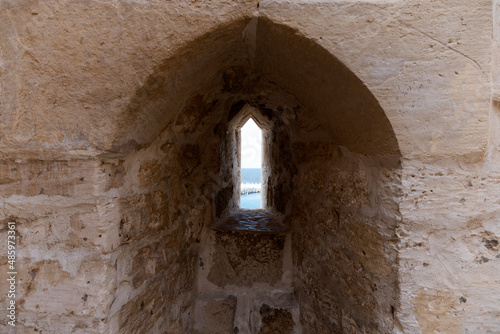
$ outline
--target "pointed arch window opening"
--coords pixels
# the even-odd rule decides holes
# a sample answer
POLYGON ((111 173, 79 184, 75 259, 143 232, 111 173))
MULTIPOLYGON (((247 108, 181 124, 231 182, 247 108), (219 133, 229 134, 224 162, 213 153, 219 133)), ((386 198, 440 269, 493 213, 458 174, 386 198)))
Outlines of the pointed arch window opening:
POLYGON ((262 171, 263 149, 263 132, 251 116, 241 128, 241 144, 240 148, 241 152, 240 171, 240 208, 245 209, 259 209, 263 207, 262 202, 262 171))

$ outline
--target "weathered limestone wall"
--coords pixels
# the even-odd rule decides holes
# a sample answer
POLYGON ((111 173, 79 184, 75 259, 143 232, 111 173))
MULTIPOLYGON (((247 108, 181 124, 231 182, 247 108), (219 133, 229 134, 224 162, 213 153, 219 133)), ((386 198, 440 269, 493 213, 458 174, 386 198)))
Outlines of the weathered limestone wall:
MULTIPOLYGON (((488 121, 490 106, 490 82, 492 15, 492 1, 485 0, 466 3, 461 1, 375 1, 360 2, 352 1, 318 1, 314 2, 298 1, 262 1, 259 8, 259 16, 293 28, 328 51, 350 69, 373 94, 389 119, 396 134, 398 145, 405 158, 434 155, 438 156, 469 155, 476 156, 478 152, 485 152, 488 136, 488 121)), ((360 126, 344 122, 352 127, 360 126)), ((329 115, 334 120, 339 116, 329 115)))
MULTIPOLYGON (((115 333, 131 332, 135 333, 152 332, 186 332, 190 325, 190 316, 193 297, 193 280, 195 276, 196 245, 195 240, 199 231, 196 224, 202 224, 206 214, 206 204, 196 205, 189 202, 186 193, 176 191, 180 188, 178 183, 167 183, 168 178, 173 177, 181 182, 186 180, 181 176, 182 170, 177 163, 166 164, 167 157, 174 158, 181 155, 179 151, 185 144, 179 140, 179 146, 174 146, 169 150, 162 151, 157 144, 126 157, 123 163, 126 181, 109 202, 108 210, 115 213, 115 222, 118 226, 117 233, 123 240, 122 244, 113 251, 112 256, 116 264, 117 275, 116 280, 117 287, 114 293, 115 300, 108 312, 109 331, 115 333), (187 213, 174 204, 180 201, 184 201, 196 208, 187 213), (187 224, 193 220, 197 222, 187 224)), ((192 170, 197 165, 189 165, 192 170)))
POLYGON ((239 69, 231 69, 222 76, 233 74, 230 86, 225 85, 233 95, 229 100, 237 101, 227 109, 226 124, 222 122, 216 126, 227 128, 224 138, 225 153, 223 157, 219 181, 230 180, 234 191, 220 190, 215 199, 216 213, 211 224, 205 228, 202 234, 198 278, 198 297, 195 310, 195 333, 207 333, 236 332, 241 334, 273 332, 292 333, 301 331, 298 303, 294 294, 291 234, 286 226, 291 207, 291 178, 295 172, 290 152, 291 147, 288 129, 282 119, 290 118, 297 101, 264 80, 239 69), (259 124, 264 126, 264 170, 263 174, 265 209, 253 212, 239 209, 240 134, 239 129, 250 115, 259 124), (224 210, 217 209, 219 201, 224 203, 224 210))
MULTIPOLYGON (((144 1, 7 1, 0 2, 0 195, 2 224, 15 220, 19 229, 18 331, 40 330, 65 333, 183 332, 192 327, 199 231, 215 216, 217 195, 233 183, 219 158, 225 159, 223 125, 216 127, 234 103, 244 100, 281 114, 280 104, 289 108, 282 118, 290 134, 292 156, 316 144, 332 154, 314 161, 296 160, 297 174, 291 186, 280 181, 302 210, 292 224, 296 280, 305 330, 354 332, 358 330, 407 333, 444 332, 495 332, 499 325, 498 244, 499 141, 498 81, 498 34, 498 1, 488 1, 273 1, 166 2, 144 1), (304 110, 304 122, 294 130, 292 121, 304 110), (325 291, 320 291, 314 275, 326 278, 325 291), (317 139, 317 122, 321 124, 326 136, 317 139), (324 310, 332 307, 334 318, 326 317, 324 310), (346 288, 341 294, 335 281, 346 288)), ((5 227, 0 226, 1 252, 5 255, 5 227)), ((4 285, 0 289, 0 308, 6 308, 4 285)), ((6 260, 0 258, 0 279, 4 280, 6 260)), ((6 330, 5 317, 0 324, 6 330)))
MULTIPOLYGON (((209 54, 203 53, 204 47, 218 37, 209 37, 189 49, 182 49, 186 42, 217 26, 247 15, 255 9, 253 4, 220 3, 215 16, 196 5, 149 3, 79 2, 1 2, 0 7, 1 46, 2 156, 1 187, 2 203, 1 222, 16 221, 19 231, 18 321, 17 332, 45 331, 56 333, 103 333, 186 332, 192 324, 191 310, 197 257, 196 239, 205 220, 210 218, 211 208, 200 194, 205 175, 196 169, 195 178, 191 174, 202 157, 207 165, 222 154, 212 151, 207 143, 200 148, 199 114, 211 110, 190 93, 200 86, 186 87, 194 75, 198 79, 208 78, 218 71, 203 65, 228 56, 227 48, 239 51, 226 37, 220 40, 222 47, 209 54), (205 72, 185 66, 173 74, 185 85, 176 84, 176 90, 162 85, 151 72, 171 75, 176 66, 189 59, 205 72), (169 107, 160 111, 165 116, 156 122, 140 108, 163 102, 169 107), (164 137, 157 137, 179 112, 187 108, 164 137), (170 90, 176 99, 168 95, 158 102, 150 92, 160 95, 161 90, 170 90), (182 54, 180 61, 164 64, 175 52, 182 54), (120 122, 113 116, 125 110, 131 113, 120 122), (126 154, 108 154, 113 145, 126 154), (182 26, 179 17, 190 17, 182 26), (197 136, 182 136, 195 130, 197 136), (189 96, 194 99, 185 106, 189 96)), ((7 297, 2 283, 0 302, 2 309, 6 309, 7 297)), ((2 257, 2 280, 6 279, 6 259, 2 257)), ((2 316, 1 332, 11 330, 2 316)), ((6 231, 2 225, 2 240, 6 240, 6 231)), ((2 254, 6 254, 6 243, 2 242, 2 254)), ((241 31, 230 36, 241 36, 241 31)))
MULTIPOLYGON (((112 167, 90 159, 52 161, 32 160, 2 161, 2 225, 9 221, 15 221, 18 229, 17 260, 18 281, 17 290, 17 310, 18 322, 15 328, 18 333, 36 330, 50 330, 63 333, 101 333, 105 325, 101 320, 105 317, 114 298, 112 292, 115 287, 116 269, 108 254, 117 240, 117 232, 108 222, 100 196, 110 184, 107 172, 112 167)), ((8 269, 6 259, 2 256, 1 271, 2 282, 6 282, 8 269)), ((4 311, 7 307, 6 284, 2 283, 1 307, 4 311)), ((2 226, 2 251, 6 253, 7 230, 2 226)), ((2 332, 8 333, 7 318, 3 317, 1 321, 2 332)))
POLYGON ((215 230, 207 229, 204 233, 202 241, 203 250, 200 254, 200 261, 198 289, 198 298, 195 310, 196 314, 195 333, 227 333, 237 332, 243 334, 266 332, 262 309, 266 306, 276 309, 281 309, 286 316, 287 321, 275 328, 283 333, 291 333, 300 332, 301 325, 299 315, 299 310, 292 283, 291 236, 286 232, 267 232, 224 230, 219 228, 215 230), (226 306, 229 299, 234 302, 231 307, 226 306), (216 328, 227 328, 223 331, 216 328), (223 307, 226 311, 222 312, 223 307))
MULTIPOLYGON (((474 21, 473 27, 479 29, 482 23, 487 24, 483 29, 488 32, 476 36, 489 37, 493 29, 495 40, 492 46, 479 47, 481 40, 462 40, 464 31, 454 31, 450 37, 463 45, 463 53, 480 64, 485 74, 483 85, 477 76, 463 74, 458 67, 452 67, 458 74, 452 92, 467 90, 468 103, 459 104, 454 97, 450 113, 454 120, 464 112, 485 113, 488 117, 489 131, 484 131, 488 146, 466 151, 461 155, 438 158, 436 152, 447 156, 446 151, 428 152, 433 158, 422 157, 405 161, 403 188, 405 195, 401 203, 401 209, 405 220, 399 233, 401 237, 400 255, 401 299, 402 308, 400 315, 403 332, 416 333, 432 330, 453 333, 471 332, 484 333, 495 333, 499 325, 500 308, 496 296, 500 288, 497 276, 500 267, 498 242, 500 234, 498 227, 499 210, 497 194, 499 190, 498 148, 500 143, 498 139, 499 127, 495 93, 498 79, 495 48, 498 44, 497 30, 498 12, 493 15, 485 15, 487 22, 474 21), (473 101, 482 98, 491 103, 488 107, 473 101), (494 18, 493 24, 488 20, 494 18)), ((498 4, 485 3, 482 10, 498 9, 498 4)), ((464 20, 475 12, 469 9, 464 20)), ((471 124, 468 128, 472 130, 478 124, 471 124)))
POLYGON ((494 296, 499 286, 496 278, 498 270, 498 201, 492 194, 498 192, 499 182, 499 172, 488 163, 470 164, 445 159, 405 168, 410 174, 408 179, 402 183, 406 195, 401 204, 402 211, 406 218, 406 223, 402 225, 398 233, 401 237, 400 256, 401 297, 403 326, 402 332, 424 332, 433 329, 455 333, 466 331, 475 332, 495 332, 498 325, 498 301, 494 296))
POLYGON ((401 187, 398 161, 364 156, 352 153, 327 141, 297 142, 295 152, 298 165, 298 174, 293 183, 295 216, 293 218, 295 275, 305 333, 390 333, 394 325, 395 312, 399 305, 398 295, 399 291, 397 272, 397 244, 396 227, 400 219, 397 202, 401 187))
POLYGON ((190 4, 185 2, 131 1, 8 1, 0 2, 2 65, 2 112, 1 127, 3 138, 1 148, 3 153, 13 153, 26 150, 59 152, 82 150, 81 154, 95 154, 125 145, 130 140, 135 140, 138 144, 151 143, 202 82, 217 72, 220 59, 233 59, 226 51, 230 50, 235 36, 241 39, 241 30, 237 33, 230 27, 220 36, 212 36, 204 41, 196 40, 211 31, 234 22, 244 23, 256 11, 256 1, 220 2, 216 5, 203 2, 190 4), (143 85, 149 86, 146 80, 155 80, 151 75, 158 72, 170 75, 166 81, 149 82, 166 94, 162 97, 168 104, 167 110, 162 109, 163 121, 151 122, 146 113, 134 113, 132 98, 143 85), (204 53, 208 45, 213 46, 212 53, 204 53))
MULTIPOLYGON (((357 329, 382 332, 392 329, 394 313, 398 305, 398 295, 395 229, 399 218, 396 199, 400 196, 399 161, 397 157, 368 157, 340 148, 318 120, 310 117, 311 112, 292 97, 260 78, 253 80, 247 74, 235 79, 239 86, 259 92, 258 97, 243 90, 238 96, 254 106, 254 114, 269 121, 270 136, 265 150, 271 167, 267 196, 268 210, 284 214, 284 223, 292 228, 292 239, 287 241, 292 252, 275 241, 269 241, 267 235, 257 236, 254 231, 242 232, 215 232, 208 229, 204 232, 200 266, 199 289, 200 295, 195 313, 200 321, 195 326, 201 332, 214 329, 208 324, 225 323, 224 328, 236 327, 242 333, 259 332, 259 308, 265 299, 273 306, 296 312, 300 308, 301 318, 294 318, 306 332, 337 332, 357 329), (254 243, 263 249, 253 249, 254 243)), ((236 160, 235 140, 226 143, 230 150, 224 157, 225 164, 231 163, 233 168, 221 167, 223 179, 234 179, 236 160)), ((352 74, 343 68, 346 80, 351 79, 350 95, 344 96, 343 101, 354 99, 363 102, 364 87, 351 78, 352 74)), ((245 119, 248 110, 238 102, 229 109, 230 121, 245 119)), ((214 218, 216 222, 224 216, 222 212, 214 218)), ((388 138, 380 138, 386 143, 388 138)))
POLYGON ((395 1, 307 3, 298 1, 283 3, 270 1, 261 3, 260 15, 296 28, 306 36, 323 46, 353 70, 378 100, 394 129, 403 158, 401 175, 402 179, 401 221, 396 232, 401 239, 398 249, 399 257, 400 307, 395 310, 395 332, 410 333, 423 333, 434 330, 453 333, 470 332, 494 332, 498 326, 498 302, 494 300, 499 290, 495 274, 498 270, 497 251, 498 202, 494 194, 498 193, 498 148, 498 112, 491 113, 490 86, 492 11, 492 1, 463 2, 455 1, 438 2, 395 1))

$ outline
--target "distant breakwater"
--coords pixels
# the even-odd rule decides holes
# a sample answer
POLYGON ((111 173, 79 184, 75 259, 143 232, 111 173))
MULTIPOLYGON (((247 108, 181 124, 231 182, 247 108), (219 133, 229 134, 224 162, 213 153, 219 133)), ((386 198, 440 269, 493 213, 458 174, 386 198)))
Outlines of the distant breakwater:
POLYGON ((260 193, 261 191, 261 183, 245 183, 241 184, 241 195, 245 195, 255 193, 260 193))

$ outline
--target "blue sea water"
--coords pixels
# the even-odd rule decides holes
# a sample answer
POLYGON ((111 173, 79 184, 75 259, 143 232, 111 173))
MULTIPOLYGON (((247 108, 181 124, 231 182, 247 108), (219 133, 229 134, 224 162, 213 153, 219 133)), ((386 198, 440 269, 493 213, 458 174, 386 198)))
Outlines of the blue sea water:
MULTIPOLYGON (((241 195, 240 200, 240 207, 247 209, 254 209, 261 208, 261 193, 251 193, 253 194, 241 195)), ((241 183, 261 183, 261 168, 242 168, 240 173, 241 179, 241 183)))
POLYGON ((261 183, 261 169, 259 168, 242 168, 240 173, 241 179, 241 183, 261 183))

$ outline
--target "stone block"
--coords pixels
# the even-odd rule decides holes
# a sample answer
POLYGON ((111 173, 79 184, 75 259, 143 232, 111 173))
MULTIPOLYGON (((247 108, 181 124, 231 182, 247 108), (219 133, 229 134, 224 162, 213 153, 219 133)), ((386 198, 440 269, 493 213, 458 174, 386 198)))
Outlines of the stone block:
POLYGON ((67 315, 105 317, 113 298, 112 292, 115 284, 116 274, 115 270, 108 262, 101 260, 90 260, 82 264, 75 276, 63 270, 57 261, 46 261, 21 265, 19 277, 19 294, 24 297, 19 301, 23 306, 23 310, 32 312, 56 315, 67 315))
POLYGON ((164 285, 163 287, 158 279, 146 289, 142 291, 125 305, 120 310, 118 314, 119 320, 119 333, 146 333, 156 324, 154 323, 165 316, 167 306, 166 295, 164 292, 164 285))
POLYGON ((197 316, 196 321, 195 333, 204 334, 221 334, 225 333, 230 334, 234 334, 234 320, 237 303, 237 298, 231 295, 223 299, 198 299, 196 302, 196 312, 197 316))
POLYGON ((93 195, 97 193, 96 183, 99 183, 98 163, 94 160, 45 161, 41 160, 31 160, 23 162, 11 161, 7 160, 0 163, 0 190, 4 196, 14 195, 33 196, 44 194, 47 195, 76 196, 93 195))
POLYGON ((282 279, 283 271, 283 260, 285 240, 286 236, 283 234, 255 233, 238 231, 215 231, 215 238, 214 243, 213 264, 208 275, 208 280, 213 283, 221 287, 228 285, 246 286, 250 286, 256 283, 265 283, 273 285, 282 279))

